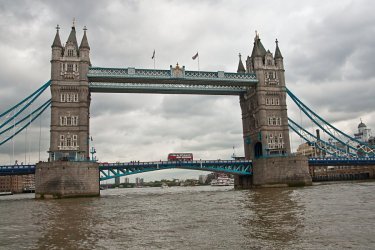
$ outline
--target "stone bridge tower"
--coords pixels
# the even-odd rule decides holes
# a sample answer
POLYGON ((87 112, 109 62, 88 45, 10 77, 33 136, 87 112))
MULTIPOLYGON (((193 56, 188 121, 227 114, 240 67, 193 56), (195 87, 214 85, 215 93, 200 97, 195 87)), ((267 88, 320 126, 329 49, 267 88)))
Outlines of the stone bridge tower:
POLYGON ((240 96, 240 103, 242 115, 245 158, 253 161, 253 174, 251 177, 243 176, 236 177, 235 184, 236 188, 250 188, 255 186, 292 185, 307 185, 311 184, 311 178, 308 171, 308 166, 307 159, 302 157, 297 157, 290 155, 290 147, 286 98, 286 89, 285 82, 283 58, 276 39, 276 47, 274 55, 268 50, 266 50, 262 44, 258 34, 256 34, 251 56, 247 58, 245 68, 240 58, 238 69, 237 73, 255 73, 259 82, 255 87, 250 87, 246 93, 240 96))
POLYGON ((276 47, 274 57, 270 51, 266 51, 261 42, 258 33, 254 40, 254 44, 251 56, 246 59, 246 70, 240 60, 239 72, 255 73, 259 82, 256 87, 251 87, 246 94, 240 96, 240 103, 242 112, 245 152, 246 159, 253 159, 265 156, 285 155, 290 153, 290 148, 288 124, 286 100, 286 95, 284 71, 283 59, 276 39, 276 47))
POLYGON ((52 101, 51 106, 51 122, 50 139, 49 162, 41 162, 36 165, 35 180, 35 198, 57 198, 91 196, 99 196, 99 170, 98 163, 89 161, 89 119, 90 97, 87 75, 90 64, 90 49, 86 34, 86 28, 84 28, 84 34, 80 45, 78 48, 74 23, 65 46, 62 46, 59 34, 59 26, 52 45, 51 74, 51 97, 52 101))
POLYGON ((90 96, 87 75, 90 64, 90 56, 89 58, 90 49, 86 34, 86 28, 84 28, 84 34, 79 48, 77 41, 74 23, 65 46, 62 46, 59 34, 59 26, 52 45, 51 74, 51 94, 52 98, 51 111, 51 124, 50 147, 49 155, 50 161, 61 160, 85 160, 89 158, 89 118, 90 96))

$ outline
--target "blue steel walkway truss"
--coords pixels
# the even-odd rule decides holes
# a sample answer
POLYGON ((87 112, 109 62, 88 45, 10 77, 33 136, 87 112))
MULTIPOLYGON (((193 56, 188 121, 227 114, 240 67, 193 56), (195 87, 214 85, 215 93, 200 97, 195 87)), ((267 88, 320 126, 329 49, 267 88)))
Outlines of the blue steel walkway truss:
POLYGON ((137 69, 133 68, 111 68, 91 67, 88 72, 89 86, 91 92, 127 93, 145 93, 168 94, 193 94, 216 95, 237 95, 246 92, 247 88, 257 85, 258 81, 255 74, 243 73, 231 73, 220 71, 216 72, 198 71, 185 71, 184 67, 180 68, 179 67, 173 68, 171 65, 170 70, 137 69))
POLYGON ((241 175, 252 175, 252 162, 244 160, 245 161, 234 161, 230 160, 226 161, 225 160, 207 161, 201 160, 203 161, 186 161, 182 162, 170 161, 150 162, 130 163, 102 163, 99 168, 101 173, 100 181, 101 181, 123 176, 160 170, 179 168, 182 169, 198 170, 216 172, 220 172, 241 175))
MULTIPOLYGON (((176 162, 170 161, 155 162, 125 163, 100 163, 99 168, 101 174, 100 181, 111 179, 117 177, 166 169, 174 169, 174 168, 206 171, 227 173, 241 175, 252 175, 253 171, 252 161, 227 161, 223 160, 213 161, 203 161, 176 162)), ((375 165, 375 158, 361 157, 363 158, 311 158, 308 160, 309 166, 364 166, 375 165)), ((6 166, 0 166, 0 176, 9 175, 18 175, 35 174, 35 165, 8 165, 6 166)))

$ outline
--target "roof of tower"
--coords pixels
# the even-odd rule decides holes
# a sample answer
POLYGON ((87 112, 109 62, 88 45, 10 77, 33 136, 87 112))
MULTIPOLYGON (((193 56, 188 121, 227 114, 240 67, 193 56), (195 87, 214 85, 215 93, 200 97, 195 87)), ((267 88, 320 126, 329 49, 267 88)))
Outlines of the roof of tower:
POLYGON ((76 37, 76 33, 75 26, 72 26, 72 29, 68 38, 67 43, 68 44, 69 42, 73 43, 73 44, 78 52, 78 45, 76 37))
POLYGON ((283 57, 280 51, 278 44, 278 40, 276 38, 275 44, 276 42, 276 47, 275 54, 274 58, 276 59, 279 58, 283 59, 283 57))
POLYGON ((253 58, 257 56, 262 56, 262 57, 267 53, 263 45, 262 44, 258 33, 256 33, 256 35, 254 39, 254 44, 252 53, 251 57, 253 58))
POLYGON ((85 25, 84 30, 84 34, 79 48, 82 49, 80 48, 85 48, 90 49, 90 48, 86 34, 86 31, 87 29, 85 25))
POLYGON ((241 54, 239 54, 239 63, 237 71, 237 73, 246 73, 246 71, 241 59, 241 54))
POLYGON ((56 30, 57 30, 53 43, 51 47, 58 47, 62 48, 62 46, 59 34, 59 25, 57 25, 56 30))
POLYGON ((359 125, 358 124, 358 128, 366 128, 367 126, 361 121, 359 125))

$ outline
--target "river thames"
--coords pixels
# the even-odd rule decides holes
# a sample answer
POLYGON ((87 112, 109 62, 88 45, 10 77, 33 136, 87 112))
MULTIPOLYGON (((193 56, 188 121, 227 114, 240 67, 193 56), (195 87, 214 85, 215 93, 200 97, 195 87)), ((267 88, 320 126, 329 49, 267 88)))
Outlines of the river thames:
POLYGON ((33 200, 34 194, 24 194, 0 197, 0 249, 375 249, 375 182, 338 182, 301 188, 279 188, 236 191, 231 187, 213 187, 209 186, 191 187, 117 189, 101 191, 101 198, 83 198, 55 200, 33 200))

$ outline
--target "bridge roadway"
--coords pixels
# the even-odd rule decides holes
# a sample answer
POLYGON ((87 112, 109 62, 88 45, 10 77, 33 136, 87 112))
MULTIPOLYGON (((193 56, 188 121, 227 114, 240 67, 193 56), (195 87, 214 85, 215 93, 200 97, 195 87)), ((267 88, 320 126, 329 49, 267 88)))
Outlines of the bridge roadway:
MULTIPOLYGON (((242 160, 243 161, 223 160, 202 160, 198 161, 186 161, 182 162, 174 161, 139 162, 111 163, 99 163, 99 168, 101 175, 100 180, 108 180, 117 177, 153 171, 178 168, 181 169, 200 170, 204 171, 219 172, 241 175, 252 175, 252 161, 242 160)), ((361 158, 311 158, 308 160, 309 166, 315 167, 316 166, 364 166, 375 165, 375 158, 368 158, 365 157, 361 158)), ((31 164, 29 165, 6 165, 0 166, 0 176, 9 175, 20 175, 35 174, 35 164, 31 164)))
MULTIPOLYGON (((241 175, 252 175, 252 162, 245 160, 236 161, 232 160, 201 160, 197 161, 167 161, 145 162, 105 163, 99 163, 99 170, 101 174, 100 181, 106 180, 118 177, 147 172, 168 169, 176 169, 174 168, 206 171, 227 173, 241 175)), ((36 165, 5 165, 0 167, 0 175, 19 175, 34 174, 36 165)))

